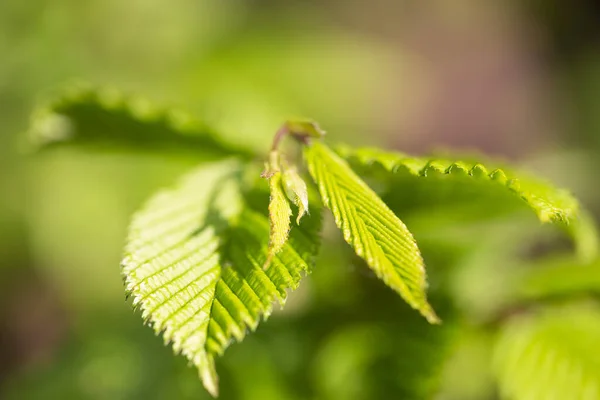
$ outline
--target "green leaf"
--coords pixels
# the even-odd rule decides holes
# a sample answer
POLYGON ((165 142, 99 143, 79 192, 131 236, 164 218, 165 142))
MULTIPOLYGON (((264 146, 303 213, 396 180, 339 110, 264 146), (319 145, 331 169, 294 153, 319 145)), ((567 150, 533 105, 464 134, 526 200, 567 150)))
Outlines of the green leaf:
POLYGON ((586 263, 596 258, 598 251, 598 235, 595 222, 586 211, 581 209, 577 200, 567 191, 526 173, 513 171, 507 168, 487 167, 475 161, 455 161, 418 157, 412 157, 402 153, 385 151, 371 148, 355 149, 340 147, 337 152, 349 161, 352 166, 369 176, 377 176, 389 187, 389 196, 384 197, 393 210, 407 207, 406 200, 398 202, 398 198, 407 198, 405 194, 396 189, 401 187, 405 189, 414 187, 419 193, 411 193, 411 200, 420 202, 422 211, 427 215, 437 212, 442 216, 431 217, 437 221, 454 213, 463 222, 474 220, 479 222, 487 216, 502 216, 506 218, 507 212, 515 213, 521 208, 520 204, 526 205, 535 212, 540 221, 546 223, 557 223, 574 241, 578 257, 586 263))
POLYGON ((270 193, 269 213, 270 231, 268 256, 264 266, 265 270, 269 266, 274 256, 279 253, 287 241, 290 229, 292 211, 290 205, 282 188, 282 175, 280 171, 276 171, 269 179, 270 193))
POLYGON ((266 191, 242 192, 241 172, 245 166, 236 161, 227 160, 196 169, 181 180, 175 188, 159 192, 133 217, 122 265, 127 291, 133 295, 135 306, 141 308, 143 318, 151 323, 157 333, 162 332, 166 343, 171 342, 175 352, 184 354, 199 370, 203 383, 210 393, 217 396, 218 388, 214 360, 217 355, 221 355, 233 340, 241 341, 248 330, 254 330, 261 319, 269 317, 276 299, 283 305, 289 288, 296 289, 304 272, 310 272, 319 244, 320 215, 317 211, 300 226, 293 230, 288 241, 273 259, 271 267, 265 272, 262 268, 268 254, 269 224, 265 206, 261 213, 250 206, 255 197, 266 198, 266 191))
POLYGON ((503 398, 518 400, 543 399, 565 399, 594 400, 600 398, 600 348, 597 343, 600 336, 600 311, 596 308, 588 308, 581 306, 546 311, 540 315, 519 316, 509 321, 503 328, 494 349, 494 368, 503 398))
POLYGON ((311 138, 320 138, 325 135, 325 131, 323 131, 315 121, 304 119, 291 119, 286 123, 289 130, 292 134, 297 134, 311 138))
POLYGON ((551 297, 559 297, 570 296, 589 293, 600 293, 600 260, 598 259, 590 263, 581 263, 572 256, 566 257, 551 256, 547 259, 536 262, 531 268, 523 272, 517 281, 514 296, 516 300, 521 301, 525 300, 527 301, 541 299, 551 297))
POLYGON ((295 167, 290 167, 285 169, 282 175, 282 183, 286 194, 289 200, 298 208, 298 212, 296 220, 296 224, 300 224, 301 218, 308 212, 309 206, 308 192, 306 184, 297 171, 295 167))
POLYGON ((28 138, 29 144, 35 148, 50 147, 67 144, 97 150, 159 151, 163 153, 172 150, 204 156, 223 157, 234 154, 249 157, 249 152, 234 145, 222 142, 210 129, 184 111, 173 108, 161 108, 144 98, 127 95, 116 90, 106 89, 96 89, 83 85, 68 88, 48 104, 34 112, 28 138))
POLYGON ((319 141, 305 148, 304 155, 310 173, 317 184, 324 204, 332 211, 337 225, 343 232, 344 238, 375 272, 379 278, 403 297, 412 308, 419 310, 432 324, 439 321, 426 298, 426 276, 423 260, 413 236, 402 222, 368 186, 354 173, 347 163, 319 141))
POLYGON ((582 209, 578 214, 578 218, 573 221, 569 226, 568 232, 576 245, 576 252, 579 259, 580 260, 586 263, 592 262, 597 258, 598 250, 599 236, 595 219, 588 210, 582 209))
POLYGON ((340 147, 338 153, 353 165, 364 166, 378 166, 393 174, 407 174, 417 177, 437 177, 441 175, 452 177, 471 178, 475 181, 489 181, 507 189, 520 198, 535 211, 539 219, 543 222, 559 222, 566 223, 576 218, 579 207, 577 200, 565 190, 558 189, 543 181, 526 175, 517 176, 512 171, 498 168, 489 168, 479 163, 415 157, 397 152, 390 152, 372 148, 354 149, 347 147, 340 147))

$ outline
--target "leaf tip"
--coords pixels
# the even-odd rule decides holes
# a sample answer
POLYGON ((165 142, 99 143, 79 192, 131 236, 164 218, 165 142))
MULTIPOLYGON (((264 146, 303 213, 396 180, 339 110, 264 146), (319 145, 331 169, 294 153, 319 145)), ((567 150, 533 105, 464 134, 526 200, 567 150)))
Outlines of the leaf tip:
POLYGON ((216 398, 219 396, 218 377, 215 366, 214 359, 209 356, 205 361, 205 363, 200 367, 199 374, 202 381, 203 385, 212 397, 216 398))
POLYGON ((415 307, 428 322, 433 325, 438 325, 442 324, 442 321, 437 314, 431 305, 428 301, 426 297, 423 297, 416 307, 415 307))
POLYGON ((422 314, 430 324, 435 325, 441 325, 442 321, 431 307, 431 306, 427 305, 427 307, 423 308, 421 311, 422 314))

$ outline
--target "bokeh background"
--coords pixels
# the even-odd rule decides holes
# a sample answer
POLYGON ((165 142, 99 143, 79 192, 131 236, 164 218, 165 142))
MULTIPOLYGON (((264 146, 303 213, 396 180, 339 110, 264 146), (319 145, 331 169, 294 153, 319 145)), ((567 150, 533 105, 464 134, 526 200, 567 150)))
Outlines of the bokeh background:
MULTIPOLYGON (((572 190, 593 215, 600 213, 600 187, 597 176, 600 151, 600 3, 592 0, 463 0, 283 1, 261 0, 29 0, 2 0, 0 10, 0 399, 208 399, 193 368, 163 345, 125 300, 119 266, 129 216, 151 192, 170 183, 196 161, 190 156, 84 152, 66 148, 36 155, 24 153, 22 143, 33 109, 66 83, 80 80, 144 95, 158 102, 186 107, 231 139, 264 152, 276 128, 290 115, 312 116, 328 131, 329 140, 361 145, 377 145, 417 154, 448 149, 470 154, 477 152, 518 163, 572 190)), ((539 226, 531 212, 481 213, 477 201, 468 207, 432 201, 420 184, 407 184, 405 197, 388 199, 422 244, 431 279, 433 303, 447 322, 441 329, 430 328, 396 296, 381 285, 347 249, 333 229, 324 232, 327 243, 315 271, 279 312, 240 345, 233 345, 218 364, 223 399, 495 399, 499 396, 491 362, 498 325, 521 282, 513 282, 531 264, 554 262, 573 263, 570 246, 555 228, 539 226), (469 220, 469 215, 484 217, 482 224, 469 220)), ((575 310, 597 306, 593 297, 570 306, 575 310)))

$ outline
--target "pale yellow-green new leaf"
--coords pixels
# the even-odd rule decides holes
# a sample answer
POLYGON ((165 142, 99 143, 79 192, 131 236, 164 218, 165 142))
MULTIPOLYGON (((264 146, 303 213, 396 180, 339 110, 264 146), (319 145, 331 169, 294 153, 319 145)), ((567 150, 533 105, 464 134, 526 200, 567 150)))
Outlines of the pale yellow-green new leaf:
POLYGON ((282 175, 280 171, 276 171, 269 179, 270 195, 269 212, 270 228, 269 253, 264 268, 268 268, 273 257, 282 249, 288 238, 291 223, 290 222, 292 211, 290 205, 282 187, 282 175))
POLYGON ((344 238, 385 283, 401 295, 409 305, 418 310, 432 323, 440 322, 426 299, 426 274, 423 260, 413 236, 402 222, 386 205, 352 170, 348 164, 321 142, 317 141, 305 148, 304 155, 310 173, 317 184, 323 202, 333 213, 337 226, 342 230, 344 238))
MULTIPOLYGON (((159 192, 133 217, 122 265, 127 292, 133 296, 133 304, 142 310, 143 318, 152 324, 156 332, 162 334, 166 343, 171 343, 175 352, 184 354, 198 369, 204 385, 210 393, 216 396, 218 392, 218 382, 214 361, 234 340, 241 341, 248 331, 256 328, 259 322, 269 316, 276 300, 283 304, 289 288, 296 289, 304 273, 310 272, 319 244, 320 217, 318 210, 291 233, 287 242, 272 260, 270 268, 266 271, 262 268, 267 257, 269 240, 269 220, 265 209, 254 210, 247 199, 254 191, 242 191, 240 172, 245 166, 235 161, 224 161, 198 168, 187 175, 172 189, 159 192)), ((268 197, 267 192, 256 189, 254 196, 268 197)))
POLYGON ((296 224, 299 224, 301 219, 308 211, 309 205, 307 185, 297 172, 295 167, 287 168, 287 169, 283 172, 282 179, 282 183, 288 199, 298 207, 298 212, 296 220, 296 224))

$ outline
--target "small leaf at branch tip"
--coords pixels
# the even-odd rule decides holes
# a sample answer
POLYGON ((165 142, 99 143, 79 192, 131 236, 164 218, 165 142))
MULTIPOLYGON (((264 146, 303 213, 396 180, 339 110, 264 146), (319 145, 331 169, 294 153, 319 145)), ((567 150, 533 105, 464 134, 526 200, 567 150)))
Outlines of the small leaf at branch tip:
POLYGON ((307 119, 292 119, 286 123, 289 131, 292 135, 299 136, 314 138, 319 138, 323 137, 326 133, 315 121, 307 119))
POLYGON ((285 192, 289 200, 298 207, 298 214, 295 223, 299 225, 300 221, 304 214, 308 213, 309 206, 307 186, 303 179, 301 178, 296 169, 292 167, 285 170, 282 177, 282 181, 285 192))
POLYGON ((287 241, 290 229, 290 221, 292 213, 290 205, 282 189, 282 175, 280 171, 275 171, 269 179, 270 192, 269 215, 270 227, 269 248, 267 260, 263 268, 266 271, 272 259, 283 247, 287 241))

